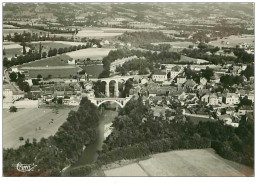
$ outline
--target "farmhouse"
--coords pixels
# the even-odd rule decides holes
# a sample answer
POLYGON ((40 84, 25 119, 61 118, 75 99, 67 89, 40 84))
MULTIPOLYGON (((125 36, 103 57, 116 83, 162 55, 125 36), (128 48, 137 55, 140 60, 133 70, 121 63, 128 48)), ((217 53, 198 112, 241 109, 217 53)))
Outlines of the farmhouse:
POLYGON ((166 72, 158 70, 156 70, 153 75, 152 78, 154 81, 158 81, 162 82, 166 80, 167 80, 167 76, 166 72))

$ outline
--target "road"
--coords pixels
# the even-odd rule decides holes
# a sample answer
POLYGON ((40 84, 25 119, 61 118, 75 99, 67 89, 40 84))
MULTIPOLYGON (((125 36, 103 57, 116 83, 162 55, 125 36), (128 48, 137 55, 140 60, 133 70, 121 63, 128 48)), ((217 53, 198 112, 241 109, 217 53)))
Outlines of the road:
POLYGON ((17 85, 15 84, 17 83, 11 82, 9 75, 9 73, 7 69, 5 69, 4 72, 5 81, 8 83, 11 88, 12 91, 16 93, 23 93, 23 91, 21 91, 17 85))

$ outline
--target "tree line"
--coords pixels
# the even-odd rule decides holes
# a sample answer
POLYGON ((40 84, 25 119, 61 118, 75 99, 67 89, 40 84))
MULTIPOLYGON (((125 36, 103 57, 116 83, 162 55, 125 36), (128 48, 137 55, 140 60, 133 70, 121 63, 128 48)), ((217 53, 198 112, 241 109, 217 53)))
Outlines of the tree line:
POLYGON ((156 42, 165 42, 174 41, 174 39, 165 35, 163 32, 159 31, 145 32, 147 31, 139 31, 135 32, 126 32, 117 39, 119 40, 126 43, 130 43, 134 46, 137 46, 144 45, 156 42))
POLYGON ((58 54, 60 54, 60 55, 65 53, 88 48, 92 46, 92 44, 90 43, 85 44, 87 45, 82 44, 84 45, 73 46, 61 48, 50 48, 48 52, 42 52, 42 47, 40 42, 39 47, 39 53, 38 51, 32 52, 31 48, 28 52, 24 52, 23 51, 24 55, 20 55, 16 57, 16 56, 11 58, 10 60, 6 57, 4 57, 3 62, 3 66, 8 68, 12 66, 19 65, 37 60, 44 58, 55 56, 58 54))
POLYGON ((76 34, 78 33, 78 29, 76 28, 75 30, 69 29, 62 29, 62 27, 59 27, 55 28, 57 27, 52 28, 51 26, 44 27, 46 26, 33 26, 33 24, 31 25, 28 24, 24 25, 17 23, 11 22, 7 22, 8 25, 12 25, 19 28, 23 29, 24 28, 31 28, 44 31, 47 31, 53 34, 66 34, 64 33, 76 34))
POLYGON ((218 48, 207 48, 209 47, 205 44, 198 45, 199 49, 185 49, 181 52, 185 55, 189 57, 203 59, 208 61, 213 64, 217 65, 220 64, 224 64, 232 62, 237 63, 253 63, 254 61, 254 56, 253 54, 249 54, 243 49, 238 49, 240 48, 233 49, 233 52, 236 57, 231 56, 213 55, 217 50, 218 52, 218 48), (213 54, 211 55, 209 55, 205 53, 209 51, 213 54))

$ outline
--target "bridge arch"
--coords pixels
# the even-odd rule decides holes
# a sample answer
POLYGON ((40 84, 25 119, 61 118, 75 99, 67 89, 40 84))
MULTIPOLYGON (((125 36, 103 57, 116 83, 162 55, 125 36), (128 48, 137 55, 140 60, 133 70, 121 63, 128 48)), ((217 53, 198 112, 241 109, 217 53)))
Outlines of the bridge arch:
POLYGON ((117 103, 122 109, 124 107, 126 103, 124 101, 122 106, 122 104, 120 104, 122 103, 116 100, 104 100, 102 101, 98 103, 97 102, 97 107, 98 107, 102 104, 106 102, 114 102, 117 103))

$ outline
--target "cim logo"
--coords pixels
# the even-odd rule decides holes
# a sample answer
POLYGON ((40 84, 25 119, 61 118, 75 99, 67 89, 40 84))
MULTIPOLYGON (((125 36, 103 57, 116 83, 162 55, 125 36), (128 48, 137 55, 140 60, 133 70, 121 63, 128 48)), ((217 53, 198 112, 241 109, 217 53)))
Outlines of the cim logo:
POLYGON ((31 164, 23 164, 20 162, 18 163, 17 163, 16 167, 18 171, 23 172, 29 172, 34 170, 34 168, 38 165, 33 164, 35 163, 31 164))

